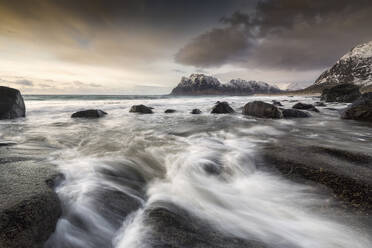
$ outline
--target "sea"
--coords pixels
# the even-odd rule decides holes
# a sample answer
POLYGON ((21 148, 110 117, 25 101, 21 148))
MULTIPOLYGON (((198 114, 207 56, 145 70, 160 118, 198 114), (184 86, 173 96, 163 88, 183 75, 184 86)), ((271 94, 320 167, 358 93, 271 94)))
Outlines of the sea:
MULTIPOLYGON (((166 242, 155 235, 176 228, 181 231, 185 224, 167 220, 162 228, 149 221, 149 212, 159 206, 171 212, 175 209, 179 209, 174 218, 189 216, 206 225, 215 234, 235 240, 253 240, 267 247, 286 248, 372 248, 371 229, 363 228, 347 214, 334 214, 343 211, 332 207, 333 196, 331 192, 326 193, 316 185, 297 182, 257 164, 257 157, 264 146, 290 138, 303 142, 334 146, 340 148, 352 148, 363 153, 372 154, 372 130, 369 124, 341 120, 339 112, 348 105, 340 103, 329 104, 325 107, 319 107, 320 113, 311 113, 312 117, 301 119, 260 119, 241 114, 242 108, 247 102, 258 100, 270 102, 274 99, 281 102, 287 109, 297 102, 312 103, 320 99, 316 97, 302 96, 207 96, 194 97, 100 95, 24 95, 27 112, 26 118, 0 122, 1 139, 19 144, 25 149, 31 149, 38 152, 41 158, 40 163, 50 163, 64 176, 55 189, 63 205, 63 212, 55 231, 48 241, 48 247, 100 248, 105 247, 119 248, 152 247, 223 247, 220 243, 200 244, 196 243, 185 245, 192 236, 182 236, 167 237, 167 233, 161 235, 172 240, 166 242), (105 117, 97 119, 73 119, 70 114, 85 109, 100 109, 108 113, 105 117), (227 101, 237 113, 231 114, 210 114, 211 110, 217 101, 227 101), (143 104, 153 108, 154 114, 138 114, 129 112, 131 105, 143 104), (189 114, 194 107, 203 111, 200 115, 189 114), (175 109, 176 113, 164 114, 165 109, 175 109)), ((195 226, 193 239, 199 235, 195 226)))

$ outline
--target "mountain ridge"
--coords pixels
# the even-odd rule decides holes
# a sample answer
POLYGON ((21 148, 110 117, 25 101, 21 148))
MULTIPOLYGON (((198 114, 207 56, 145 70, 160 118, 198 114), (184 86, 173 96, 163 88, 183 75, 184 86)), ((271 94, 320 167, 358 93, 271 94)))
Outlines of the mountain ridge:
POLYGON ((216 78, 212 76, 208 76, 204 74, 192 74, 188 77, 182 77, 180 83, 172 90, 171 95, 252 95, 258 93, 277 93, 282 91, 277 87, 264 82, 251 80, 249 81, 238 78, 239 79, 233 79, 226 83, 222 83, 216 78))

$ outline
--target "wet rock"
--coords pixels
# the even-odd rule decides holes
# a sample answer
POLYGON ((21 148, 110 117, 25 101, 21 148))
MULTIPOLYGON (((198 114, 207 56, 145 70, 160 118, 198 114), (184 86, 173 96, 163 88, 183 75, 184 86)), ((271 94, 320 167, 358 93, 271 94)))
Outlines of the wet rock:
POLYGON ((220 165, 213 163, 205 163, 207 164, 203 164, 203 168, 206 173, 212 175, 220 175, 222 173, 223 167, 220 165))
POLYGON ((246 104, 243 109, 242 112, 243 115, 248 115, 263 118, 271 118, 276 119, 283 118, 283 114, 282 113, 277 107, 272 104, 267 103, 260 101, 254 101, 246 104))
POLYGON ((372 92, 370 92, 362 95, 359 99, 354 102, 343 112, 341 117, 344 119, 350 119, 364 121, 372 122, 372 92))
POLYGON ((285 176, 295 180, 306 179, 325 186, 332 190, 337 198, 342 204, 342 206, 348 209, 353 209, 366 214, 372 213, 372 156, 350 149, 340 149, 335 147, 311 143, 310 141, 299 141, 288 138, 277 143, 268 144, 263 149, 261 155, 264 161, 261 165, 275 168, 285 176))
POLYGON ((0 143, 0 147, 12 146, 17 144, 17 143, 9 141, 3 141, 1 142, 0 143))
POLYGON ((177 111, 173 109, 168 109, 163 112, 168 114, 169 113, 174 113, 177 111))
POLYGON ((97 109, 88 109, 90 110, 85 110, 76 112, 71 115, 71 118, 98 118, 103 117, 108 114, 107 113, 101 110, 97 109))
POLYGON ((323 102, 315 102, 314 105, 317 106, 321 107, 325 107, 327 105, 323 102))
POLYGON ((300 110, 294 109, 285 109, 281 112, 283 113, 283 117, 286 118, 305 118, 310 117, 312 116, 308 113, 300 110))
POLYGON ((283 106, 281 103, 281 102, 274 100, 272 100, 273 104, 273 105, 278 106, 283 106))
POLYGON ((0 176, 0 247, 15 248, 23 247, 34 248, 41 248, 50 235, 53 233, 57 222, 61 214, 61 207, 58 197, 53 189, 55 181, 59 174, 54 170, 53 165, 36 163, 26 158, 22 161, 18 159, 10 159, 1 161, 0 166, 1 173, 0 176))
POLYGON ((191 112, 191 114, 201 114, 201 110, 197 109, 193 109, 191 112))
POLYGON ((137 113, 146 114, 152 114, 153 112, 151 107, 147 107, 147 106, 140 104, 142 105, 133 105, 130 110, 129 112, 137 113))
POLYGON ((25 113, 26 111, 24 101, 22 96, 19 90, 7 87, 1 86, 0 87, 0 119, 12 119, 20 117, 25 117, 25 113))
POLYGON ((296 104, 291 108, 295 109, 306 110, 315 112, 319 112, 319 111, 315 106, 311 104, 308 104, 302 103, 301 102, 296 104))
POLYGON ((323 100, 327 102, 347 102, 349 103, 354 101, 359 98, 361 94, 359 90, 360 87, 356 85, 348 83, 343 83, 345 84, 339 84, 333 87, 326 89, 324 89, 321 96, 321 100, 323 100))
POLYGON ((155 202, 150 208, 145 211, 145 224, 150 227, 148 238, 152 244, 148 245, 155 248, 171 247, 184 248, 194 247, 201 248, 223 248, 227 247, 232 248, 262 248, 266 247, 264 244, 258 241, 249 240, 249 237, 245 240, 229 236, 221 232, 216 230, 206 222, 194 216, 185 210, 173 204, 164 202, 155 202))
POLYGON ((334 108, 333 108, 327 107, 329 108, 324 108, 331 111, 338 111, 338 109, 334 108))
POLYGON ((216 114, 222 114, 233 113, 235 112, 230 106, 227 102, 217 102, 215 106, 213 108, 211 112, 211 113, 216 114))

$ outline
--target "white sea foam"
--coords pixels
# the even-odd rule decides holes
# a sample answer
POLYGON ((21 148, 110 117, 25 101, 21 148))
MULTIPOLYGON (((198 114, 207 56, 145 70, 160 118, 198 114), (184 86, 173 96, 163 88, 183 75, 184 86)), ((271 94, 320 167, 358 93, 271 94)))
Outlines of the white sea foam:
MULTIPOLYGON (((237 114, 227 115, 212 115, 208 113, 217 100, 229 101, 235 110, 252 100, 264 100, 269 102, 274 98, 264 97, 192 97, 188 98, 124 99, 93 99, 88 101, 51 99, 47 101, 26 101, 29 110, 27 120, 17 126, 2 126, 3 139, 50 149, 49 160, 55 163, 65 176, 65 180, 56 190, 64 204, 64 213, 51 240, 53 248, 66 247, 92 248, 105 247, 112 244, 117 248, 151 247, 151 240, 146 240, 149 226, 144 224, 146 208, 159 201, 171 202, 209 223, 224 234, 241 238, 259 240, 276 248, 350 248, 372 248, 371 238, 341 219, 337 221, 326 214, 317 212, 323 205, 328 205, 329 197, 320 194, 311 186, 300 185, 256 167, 256 153, 260 144, 274 142, 292 134, 306 140, 310 134, 312 142, 338 142, 339 146, 351 146, 362 151, 371 152, 370 138, 361 136, 369 132, 368 126, 352 126, 339 120, 338 116, 327 116, 326 122, 320 114, 304 120, 262 120, 237 114), (114 191, 131 197, 139 205, 118 226, 116 222, 116 210, 110 212, 109 203, 102 209, 96 192, 114 191), (98 120, 79 120, 70 118, 71 113, 86 108, 99 108, 109 113, 106 117, 98 120), (138 115, 127 112, 132 104, 144 104, 154 107, 155 115, 138 115), (201 108, 203 115, 189 115, 192 108, 201 108), (168 107, 178 110, 175 114, 167 115, 163 113, 168 107), (350 133, 356 133, 355 139, 350 140, 350 133)), ((310 103, 312 99, 297 97, 300 101, 310 103)), ((293 103, 283 102, 288 108, 293 103)))

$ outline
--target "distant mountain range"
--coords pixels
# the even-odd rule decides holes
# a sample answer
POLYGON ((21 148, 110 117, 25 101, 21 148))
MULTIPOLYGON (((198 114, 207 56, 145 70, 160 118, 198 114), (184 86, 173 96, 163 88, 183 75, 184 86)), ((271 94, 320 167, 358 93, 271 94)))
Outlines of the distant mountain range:
MULTIPOLYGON (((343 83, 351 83, 360 86, 362 91, 372 91, 372 41, 357 46, 343 56, 330 68, 321 74, 314 84, 302 90, 304 84, 292 83, 286 87, 288 91, 320 93, 324 89, 343 83)), ((277 87, 264 82, 254 81, 249 81, 241 79, 234 79, 224 84, 214 77, 201 74, 191 74, 190 77, 183 77, 178 85, 171 92, 172 95, 250 95, 260 93, 265 93, 269 94, 283 92, 277 87)))
POLYGON ((278 87, 268 84, 264 82, 252 81, 248 81, 241 79, 235 79, 231 80, 227 83, 223 84, 218 79, 214 77, 201 74, 191 74, 190 77, 183 77, 178 85, 172 90, 171 95, 250 95, 260 93, 277 93, 282 91, 278 87))

